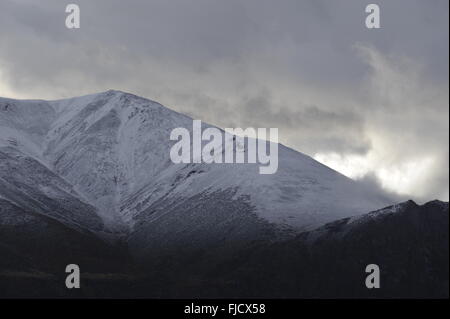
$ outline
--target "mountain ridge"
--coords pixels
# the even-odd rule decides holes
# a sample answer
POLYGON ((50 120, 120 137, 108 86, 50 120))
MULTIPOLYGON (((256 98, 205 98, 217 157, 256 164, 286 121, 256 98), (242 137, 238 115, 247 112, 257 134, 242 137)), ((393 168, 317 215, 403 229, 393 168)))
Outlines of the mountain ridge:
MULTIPOLYGON (((409 201, 390 206, 358 217, 358 224, 350 217, 334 221, 311 231, 307 231, 281 241, 257 241, 238 250, 219 249, 212 247, 203 253, 185 241, 183 252, 161 246, 154 250, 151 260, 134 259, 119 243, 105 245, 93 237, 82 237, 68 228, 62 229, 56 223, 44 233, 35 231, 26 212, 21 213, 25 219, 18 224, 16 217, 6 222, 7 216, 15 213, 11 207, 6 207, 0 198, 0 253, 3 257, 0 262, 0 297, 16 297, 38 298, 47 297, 82 298, 110 297, 118 298, 346 298, 448 298, 448 202, 432 201, 422 205, 414 205, 409 201), (76 260, 82 271, 82 289, 73 290, 61 289, 65 265, 76 260), (373 263, 379 265, 382 273, 381 277, 382 289, 366 289, 364 285, 365 265, 373 263), (56 238, 60 240, 50 245, 56 238)), ((41 215, 35 214, 38 223, 52 223, 51 219, 39 221, 41 215)))
MULTIPOLYGON (((274 175, 260 175, 256 164, 216 164, 196 163, 172 164, 169 155, 171 130, 180 126, 192 130, 192 118, 169 109, 156 102, 120 91, 110 90, 101 93, 55 101, 0 99, 0 255, 0 295, 8 297, 153 297, 186 298, 199 297, 405 297, 448 297, 448 203, 434 201, 421 205, 408 201, 393 205, 393 200, 380 197, 362 184, 352 180, 301 153, 279 144, 279 169, 274 175), (363 286, 365 265, 376 262, 386 274, 385 291, 371 292, 363 286), (65 264, 78 263, 83 271, 85 290, 69 291, 63 288, 65 264)), ((233 144, 233 153, 247 149, 233 144)))
MULTIPOLYGON (((351 187, 352 181, 309 157, 280 145, 281 151, 292 167, 297 164, 289 158, 298 156, 306 167, 342 184, 338 187, 325 180, 326 184, 308 193, 309 187, 314 189, 318 176, 298 173, 298 177, 303 178, 303 185, 297 185, 295 180, 289 177, 292 172, 280 173, 285 175, 274 189, 271 185, 279 179, 271 177, 261 177, 248 171, 254 168, 250 165, 245 166, 193 165, 194 169, 190 170, 191 165, 175 166, 169 160, 170 130, 177 126, 190 128, 192 119, 169 109, 156 102, 117 90, 109 90, 104 92, 66 99, 52 101, 0 99, 0 123, 6 124, 1 130, 12 126, 6 120, 30 122, 34 117, 33 106, 44 110, 42 119, 37 118, 35 127, 25 127, 16 139, 17 149, 45 163, 47 167, 70 183, 75 191, 81 195, 81 199, 94 206, 108 228, 118 232, 133 225, 135 215, 141 214, 140 210, 150 208, 149 203, 173 192, 179 197, 198 186, 197 193, 207 190, 239 189, 239 195, 254 197, 252 205, 256 205, 260 215, 271 222, 311 227, 316 226, 315 213, 322 220, 333 220, 333 212, 322 218, 319 212, 337 208, 346 203, 328 205, 324 200, 315 199, 314 194, 322 189, 332 194, 339 192, 338 188, 349 188, 351 192, 361 195, 359 200, 355 200, 354 206, 358 206, 366 196, 367 203, 356 207, 345 207, 340 214, 347 214, 357 210, 362 214, 367 210, 365 206, 375 209, 384 201, 372 199, 356 187, 351 187), (167 183, 174 184, 174 176, 182 177, 191 172, 202 172, 188 178, 195 181, 186 189, 186 185, 178 185, 174 191, 169 191, 167 183), (310 212, 302 215, 295 212, 299 203, 296 194, 301 187, 306 189, 305 194, 312 198, 303 201, 310 212), (281 206, 285 208, 277 215, 272 212, 281 206), (155 185, 151 180, 160 180, 155 185), (273 202, 275 207, 267 209, 273 202), (154 200, 148 194, 153 194, 154 200), (372 201, 377 204, 367 204, 372 201), (15 116, 14 111, 20 115, 15 116)), ((11 135, 23 128, 19 125, 14 132, 6 130, 6 134, 11 135)), ((3 144, 14 147, 4 139, 3 144)))

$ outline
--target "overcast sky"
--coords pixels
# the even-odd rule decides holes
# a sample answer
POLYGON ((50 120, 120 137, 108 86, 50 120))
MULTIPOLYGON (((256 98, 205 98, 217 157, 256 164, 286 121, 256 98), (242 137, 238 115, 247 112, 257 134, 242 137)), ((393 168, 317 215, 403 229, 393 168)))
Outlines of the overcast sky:
POLYGON ((311 156, 347 175, 421 201, 438 198, 449 200, 449 83, 448 0, 335 1, 299 0, 155 0, 142 1, 100 0, 0 0, 0 97, 57 99, 113 89, 131 92, 157 101, 173 109, 222 127, 278 127, 282 143, 311 156), (81 29, 70 30, 65 27, 65 6, 70 3, 79 4, 81 11, 81 29), (365 5, 376 2, 381 8, 381 29, 365 28, 365 5))

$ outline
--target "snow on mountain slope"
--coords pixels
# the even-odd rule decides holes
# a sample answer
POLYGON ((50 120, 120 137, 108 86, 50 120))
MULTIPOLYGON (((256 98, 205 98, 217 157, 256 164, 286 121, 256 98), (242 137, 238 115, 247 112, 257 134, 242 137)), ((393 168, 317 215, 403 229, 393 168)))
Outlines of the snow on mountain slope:
POLYGON ((96 208, 82 200, 82 196, 74 190, 71 184, 53 172, 43 156, 45 138, 51 123, 56 117, 54 110, 47 102, 35 100, 21 101, 0 98, 0 197, 9 201, 25 210, 34 212, 55 219, 71 228, 81 231, 89 230, 101 234, 106 230, 103 223, 96 212, 96 208))
POLYGON ((52 107, 46 101, 34 100, 21 101, 10 99, 0 98, 0 147, 7 146, 13 147, 31 156, 42 159, 42 154, 43 150, 42 145, 45 137, 53 120, 55 119, 56 115, 52 107))
POLYGON ((258 215, 269 222, 288 225, 298 229, 305 229, 314 227, 322 223, 350 215, 361 214, 389 203, 387 199, 377 197, 369 192, 365 187, 326 167, 309 157, 280 145, 278 171, 272 175, 262 175, 258 173, 259 166, 255 164, 196 164, 171 166, 157 175, 146 187, 128 198, 122 207, 122 212, 126 218, 143 210, 162 197, 167 199, 187 198, 203 192, 208 193, 232 189, 237 189, 235 197, 244 196, 249 196, 250 204, 256 208, 258 215))
POLYGON ((60 115, 51 127, 46 139, 45 156, 56 172, 69 181, 99 209, 99 213, 110 227, 124 227, 118 208, 123 198, 146 184, 161 170, 170 165, 167 140, 172 128, 186 124, 188 117, 180 116, 156 103, 116 91, 109 91, 104 93, 60 102, 50 102, 60 115))
POLYGON ((4 198, 25 210, 40 214, 55 219, 72 228, 82 231, 87 230, 100 233, 105 230, 102 220, 98 216, 94 207, 80 200, 80 195, 73 190, 72 186, 60 177, 52 172, 37 160, 11 147, 0 147, 0 197, 4 198))
MULTIPOLYGON (((237 210, 245 211, 245 225, 261 225, 259 232, 267 232, 267 227, 286 228, 296 231, 308 229, 339 218, 361 214, 390 204, 388 199, 380 198, 366 189, 360 184, 336 172, 305 155, 279 144, 279 169, 274 175, 259 175, 259 164, 174 164, 170 161, 169 152, 174 142, 168 139, 173 128, 182 127, 192 130, 192 119, 186 116, 170 110, 155 102, 126 93, 111 91, 59 101, 22 101, 0 98, 0 147, 9 147, 32 157, 70 185, 71 191, 65 190, 87 205, 95 207, 95 211, 109 229, 130 234, 130 243, 147 247, 149 241, 179 232, 214 230, 226 237, 227 231, 246 232, 236 228, 236 223, 244 216, 236 216, 237 210), (219 230, 222 224, 228 227, 219 230)), ((49 197, 56 196, 54 191, 40 188, 49 197)), ((205 238, 199 236, 194 239, 199 242, 205 238)))

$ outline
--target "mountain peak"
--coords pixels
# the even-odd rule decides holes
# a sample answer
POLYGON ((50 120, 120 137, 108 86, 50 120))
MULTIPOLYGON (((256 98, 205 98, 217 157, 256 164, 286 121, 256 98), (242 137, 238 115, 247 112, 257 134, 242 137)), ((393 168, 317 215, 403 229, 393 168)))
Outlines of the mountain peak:
POLYGON ((122 222, 132 227, 137 219, 147 215, 149 211, 178 201, 182 198, 197 198, 214 194, 227 198, 225 206, 233 207, 236 202, 241 202, 250 213, 267 222, 299 229, 310 228, 341 217, 360 214, 389 204, 355 182, 332 170, 303 154, 279 145, 279 170, 271 176, 263 176, 258 173, 259 164, 218 164, 195 163, 175 164, 170 161, 170 149, 175 142, 170 140, 170 133, 176 128, 192 129, 192 119, 162 106, 158 103, 127 92, 112 89, 94 94, 49 102, 13 101, 18 113, 0 112, 0 122, 5 123, 0 140, 0 144, 14 147, 28 156, 37 159, 56 174, 68 182, 88 203, 97 208, 99 214, 110 226, 122 222))

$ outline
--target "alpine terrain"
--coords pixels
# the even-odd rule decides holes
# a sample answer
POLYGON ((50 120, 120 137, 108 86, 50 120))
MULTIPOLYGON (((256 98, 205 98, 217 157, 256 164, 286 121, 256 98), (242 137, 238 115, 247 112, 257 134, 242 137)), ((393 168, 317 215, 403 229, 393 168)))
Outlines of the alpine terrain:
MULTIPOLYGON (((0 99, 0 297, 276 297, 448 297, 448 203, 433 201, 421 206, 411 201, 398 204, 373 192, 363 184, 348 178, 305 155, 279 144, 278 172, 271 175, 259 175, 259 164, 174 164, 170 159, 170 150, 175 141, 169 139, 172 129, 182 127, 192 131, 192 119, 152 101, 127 93, 111 90, 106 92, 57 101, 0 99), (64 285, 66 264, 80 265, 83 289, 68 290, 64 285), (378 264, 382 274, 382 288, 369 290, 364 283, 367 264, 378 264)), ((240 145, 233 137, 233 152, 247 152, 247 145, 240 145)))

